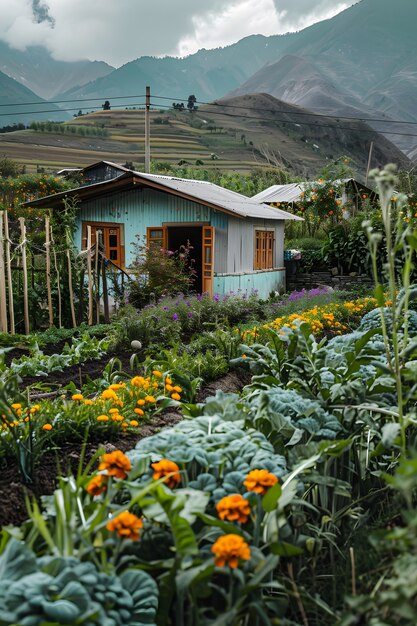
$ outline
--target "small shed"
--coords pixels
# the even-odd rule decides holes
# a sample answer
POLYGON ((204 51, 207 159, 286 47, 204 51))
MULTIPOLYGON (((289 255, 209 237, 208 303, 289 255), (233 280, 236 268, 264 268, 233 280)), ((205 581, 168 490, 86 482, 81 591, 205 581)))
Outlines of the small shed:
MULTIPOLYGON (((268 188, 252 197, 252 200, 263 203, 275 206, 283 204, 296 206, 301 200, 303 192, 308 188, 313 188, 319 184, 319 181, 307 181, 305 182, 293 183, 282 185, 274 185, 268 188)), ((355 210, 359 210, 362 204, 364 199, 368 198, 373 202, 377 200, 377 193, 367 186, 352 178, 333 180, 332 184, 336 185, 342 189, 341 198, 343 205, 350 200, 355 210)))
POLYGON ((26 206, 49 208, 59 211, 66 196, 78 197, 79 203, 75 241, 79 250, 85 249, 87 244, 87 227, 92 226, 93 240, 97 230, 102 231, 106 255, 117 266, 127 271, 134 258, 133 245, 139 236, 149 244, 154 243, 166 249, 178 250, 181 245, 190 241, 196 274, 195 291, 223 294, 234 292, 250 293, 255 290, 262 298, 285 285, 285 270, 283 261, 285 220, 299 220, 300 218, 209 182, 137 172, 102 162, 88 168, 88 176, 93 183, 26 203, 26 206), (98 180, 102 172, 105 180, 98 180), (111 173, 113 177, 105 179, 111 173))

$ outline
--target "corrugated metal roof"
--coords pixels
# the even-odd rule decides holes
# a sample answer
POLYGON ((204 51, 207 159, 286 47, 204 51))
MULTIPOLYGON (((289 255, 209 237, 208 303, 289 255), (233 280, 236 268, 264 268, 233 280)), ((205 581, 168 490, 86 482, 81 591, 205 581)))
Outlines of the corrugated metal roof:
POLYGON ((303 219, 285 211, 269 206, 246 196, 229 190, 210 182, 137 172, 129 170, 110 180, 89 185, 66 191, 29 202, 24 203, 24 206, 39 206, 44 207, 56 205, 66 196, 79 195, 81 199, 94 197, 95 191, 99 194, 106 193, 107 187, 110 192, 115 184, 123 183, 124 179, 130 182, 133 175, 134 182, 152 185, 152 182, 160 188, 166 189, 167 193, 172 191, 179 195, 203 204, 215 207, 226 212, 233 214, 240 218, 257 218, 269 220, 301 220, 303 219))
MULTIPOLYGON (((252 200, 262 203, 289 203, 296 202, 300 200, 305 189, 320 184, 319 181, 304 181, 306 182, 292 183, 284 185, 274 185, 257 194, 252 197, 252 200)), ((347 178, 345 179, 339 179, 331 182, 335 185, 354 183, 362 189, 367 189, 370 193, 372 190, 351 178, 347 178)))
POLYGON ((165 188, 174 190, 192 197, 198 201, 207 202, 215 205, 241 217, 246 217, 276 220, 299 220, 302 219, 285 211, 263 204, 236 192, 226 189, 211 182, 178 178, 166 176, 133 172, 138 178, 156 182, 165 188))

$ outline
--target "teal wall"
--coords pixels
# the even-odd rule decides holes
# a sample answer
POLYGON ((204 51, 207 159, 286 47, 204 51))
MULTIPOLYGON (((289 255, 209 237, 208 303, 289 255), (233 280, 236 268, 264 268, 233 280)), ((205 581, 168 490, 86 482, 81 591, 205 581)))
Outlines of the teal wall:
MULTIPOLYGON (((222 246, 222 240, 221 233, 227 233, 228 218, 225 214, 191 201, 155 190, 143 189, 137 189, 105 195, 100 198, 83 202, 77 221, 77 229, 75 233, 75 244, 81 250, 81 221, 110 222, 124 225, 124 234, 125 256, 125 263, 128 267, 133 260, 134 252, 132 245, 136 240, 137 235, 146 236, 147 227, 159 226, 163 224, 190 223, 201 223, 209 224, 215 227, 219 234, 219 253, 222 246)), ((227 249, 223 240, 223 249, 227 249)))
POLYGON ((260 297, 266 298, 270 293, 283 287, 285 282, 285 271, 283 267, 283 251, 284 221, 278 220, 242 219, 233 217, 200 204, 161 191, 139 187, 130 190, 109 194, 90 200, 83 201, 78 216, 74 242, 79 249, 83 248, 81 240, 81 225, 83 221, 92 222, 109 222, 123 225, 121 242, 125 247, 125 264, 128 268, 134 257, 134 244, 140 234, 143 244, 147 228, 182 223, 195 223, 208 224, 215 227, 214 264, 214 280, 213 293, 224 294, 239 290, 249 293, 257 289, 260 297), (253 271, 255 228, 275 229, 276 250, 274 255, 275 269, 271 271, 253 271))
POLYGON ((248 273, 236 274, 214 275, 213 293, 226 294, 233 292, 245 293, 249 295, 256 290, 258 296, 264 299, 268 298, 271 292, 283 290, 285 286, 285 269, 268 271, 259 271, 248 273))

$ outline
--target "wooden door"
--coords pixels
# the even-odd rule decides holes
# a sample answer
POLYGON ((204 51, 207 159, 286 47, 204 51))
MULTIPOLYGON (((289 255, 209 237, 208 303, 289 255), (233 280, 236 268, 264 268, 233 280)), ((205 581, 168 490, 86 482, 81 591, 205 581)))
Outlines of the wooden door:
POLYGON ((214 261, 214 227, 210 226, 203 226, 202 229, 202 291, 212 295, 213 289, 214 261))

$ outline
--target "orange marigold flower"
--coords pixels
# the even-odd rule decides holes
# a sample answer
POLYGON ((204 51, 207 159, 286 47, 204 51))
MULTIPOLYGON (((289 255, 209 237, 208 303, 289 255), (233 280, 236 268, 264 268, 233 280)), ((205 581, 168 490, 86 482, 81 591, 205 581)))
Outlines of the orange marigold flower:
POLYGON ((139 423, 135 420, 130 420, 130 426, 135 427, 139 426, 139 423))
POLYGON ((151 466, 154 470, 153 477, 154 480, 158 480, 164 476, 166 476, 164 481, 170 488, 174 488, 181 481, 181 477, 179 472, 179 468, 176 463, 166 459, 161 460, 161 461, 151 464, 151 466))
POLYGON ((252 491, 261 495, 265 494, 268 489, 273 486, 278 482, 278 478, 273 474, 263 469, 261 470, 253 470, 248 473, 245 479, 244 484, 248 491, 252 491))
POLYGON ((175 392, 171 394, 171 398, 175 400, 179 401, 181 400, 181 396, 177 393, 175 392))
POLYGON ((103 475, 99 474, 90 480, 86 488, 88 493, 93 496, 98 496, 107 490, 107 477, 103 475))
POLYGON ((139 408, 135 408, 134 411, 135 414, 142 416, 144 415, 144 411, 143 410, 139 408))
POLYGON ((42 430, 48 431, 52 430, 53 427, 52 426, 50 423, 47 423, 42 426, 42 430))
POLYGON ((84 399, 82 394, 81 393, 77 393, 72 395, 72 400, 75 401, 80 401, 84 399))
POLYGON ((103 455, 99 467, 99 471, 107 470, 107 476, 113 476, 119 479, 125 479, 128 473, 131 469, 131 463, 129 459, 125 454, 118 450, 108 453, 103 455))
POLYGON ((145 401, 149 403, 155 403, 156 401, 155 397, 150 395, 148 395, 145 397, 145 401))
POLYGON ((137 404, 138 406, 142 406, 146 404, 145 399, 139 399, 138 401, 137 399, 137 404))
POLYGON ((109 388, 109 389, 104 390, 101 395, 101 398, 104 400, 112 399, 113 400, 118 400, 118 397, 114 390, 113 390, 109 388))
POLYGON ((152 374, 156 377, 159 378, 163 377, 162 376, 162 373, 158 370, 153 370, 152 374))
POLYGON ((246 523, 249 517, 251 509, 248 501, 239 494, 233 494, 233 495, 224 497, 217 503, 216 508, 219 516, 221 520, 236 521, 243 524, 246 523))
POLYGON ((110 418, 106 415, 102 414, 102 415, 97 416, 96 420, 102 422, 110 420, 108 419, 110 418))
POLYGON ((123 538, 128 538, 134 541, 139 539, 139 532, 143 527, 143 523, 141 519, 128 511, 124 511, 109 521, 106 526, 107 530, 116 532, 123 538))
POLYGON ((182 392, 182 388, 179 386, 177 385, 173 387, 173 389, 175 392, 180 393, 182 392))
POLYGON ((249 560, 251 553, 249 546, 242 537, 234 534, 228 534, 219 537, 213 545, 211 550, 215 555, 215 565, 218 567, 223 567, 226 565, 233 569, 237 568, 240 560, 244 561, 249 560))

